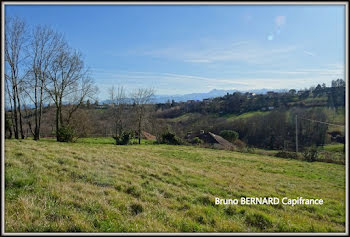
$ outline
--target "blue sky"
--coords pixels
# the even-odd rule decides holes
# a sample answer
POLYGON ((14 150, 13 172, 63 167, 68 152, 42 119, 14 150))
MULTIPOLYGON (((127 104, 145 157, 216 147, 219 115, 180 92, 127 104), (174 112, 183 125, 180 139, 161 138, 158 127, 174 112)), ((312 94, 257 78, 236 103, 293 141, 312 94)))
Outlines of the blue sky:
POLYGON ((31 5, 6 5, 5 15, 22 17, 29 25, 43 24, 52 26, 56 30, 64 34, 71 46, 81 51, 96 83, 100 89, 100 99, 106 99, 106 89, 112 85, 122 85, 129 91, 139 88, 154 87, 157 94, 183 94, 197 92, 207 92, 213 89, 235 89, 244 90, 264 88, 274 89, 283 88, 291 88, 300 89, 321 83, 329 85, 332 79, 344 78, 345 28, 345 7, 337 5, 313 6, 247 6, 232 5, 228 6, 138 6, 87 5, 83 6, 31 5))

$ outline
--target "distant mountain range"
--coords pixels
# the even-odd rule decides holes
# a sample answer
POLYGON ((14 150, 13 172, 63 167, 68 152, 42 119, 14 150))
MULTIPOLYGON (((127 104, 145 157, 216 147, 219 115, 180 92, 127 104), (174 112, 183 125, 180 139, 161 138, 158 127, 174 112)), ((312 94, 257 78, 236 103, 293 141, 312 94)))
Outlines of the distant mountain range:
MULTIPOLYGON (((193 93, 181 95, 155 95, 154 100, 152 100, 156 103, 165 103, 168 101, 172 102, 170 101, 174 100, 176 102, 184 102, 188 100, 201 100, 209 98, 220 97, 226 95, 227 93, 231 94, 238 91, 243 93, 248 92, 259 94, 264 94, 269 91, 280 92, 285 91, 285 89, 256 89, 244 91, 240 90, 230 90, 214 89, 210 91, 202 93, 193 93)), ((112 102, 109 100, 104 100, 100 102, 103 104, 108 104, 112 102)))

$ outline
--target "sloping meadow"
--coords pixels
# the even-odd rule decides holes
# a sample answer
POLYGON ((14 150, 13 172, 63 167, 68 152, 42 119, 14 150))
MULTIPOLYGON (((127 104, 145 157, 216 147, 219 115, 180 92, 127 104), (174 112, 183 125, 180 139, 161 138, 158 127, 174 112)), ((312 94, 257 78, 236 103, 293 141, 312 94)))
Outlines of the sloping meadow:
POLYGON ((58 143, 53 140, 45 140, 37 142, 30 140, 5 140, 5 232, 12 232, 345 232, 345 165, 315 162, 308 162, 251 154, 186 146, 154 145, 138 145, 118 146, 111 144, 85 143, 58 143), (293 206, 281 205, 215 205, 215 197, 224 198, 259 197, 298 198, 296 197, 323 199, 324 205, 299 205, 293 206))

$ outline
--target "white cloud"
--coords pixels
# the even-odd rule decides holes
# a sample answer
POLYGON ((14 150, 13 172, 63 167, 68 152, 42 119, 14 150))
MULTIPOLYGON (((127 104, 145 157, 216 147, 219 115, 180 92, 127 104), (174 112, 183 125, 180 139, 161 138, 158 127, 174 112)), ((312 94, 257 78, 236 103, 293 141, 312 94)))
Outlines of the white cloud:
POLYGON ((344 75, 344 67, 331 66, 329 67, 323 66, 325 67, 317 68, 307 68, 301 69, 303 68, 298 68, 292 71, 290 70, 264 70, 254 71, 250 73, 260 73, 289 75, 305 75, 309 74, 314 75, 324 75, 332 77, 333 76, 340 76, 344 75))
POLYGON ((315 56, 315 54, 311 52, 304 50, 303 52, 308 55, 313 56, 315 56))
POLYGON ((184 62, 197 63, 210 63, 213 61, 206 59, 190 59, 188 60, 184 60, 184 62))
POLYGON ((145 52, 142 54, 154 57, 171 59, 191 63, 205 63, 228 62, 239 62, 253 64, 268 64, 279 61, 286 57, 297 49, 297 46, 273 47, 267 47, 251 41, 239 41, 224 44, 221 42, 217 42, 217 44, 206 45, 200 47, 195 45, 191 47, 187 46, 181 46, 158 49, 145 52))
POLYGON ((330 86, 331 80, 338 78, 343 78, 344 74, 344 66, 340 64, 321 65, 320 68, 297 68, 293 70, 250 70, 246 72, 238 71, 231 71, 225 76, 204 76, 192 74, 184 74, 168 72, 149 72, 137 71, 109 70, 97 69, 93 70, 95 79, 99 86, 103 87, 101 91, 104 96, 103 90, 113 85, 123 85, 127 90, 131 90, 142 87, 151 87, 155 88, 157 94, 183 94, 197 92, 206 92, 210 89, 235 89, 244 90, 265 88, 270 89, 293 88, 298 89, 313 86, 319 83, 325 83, 330 86))

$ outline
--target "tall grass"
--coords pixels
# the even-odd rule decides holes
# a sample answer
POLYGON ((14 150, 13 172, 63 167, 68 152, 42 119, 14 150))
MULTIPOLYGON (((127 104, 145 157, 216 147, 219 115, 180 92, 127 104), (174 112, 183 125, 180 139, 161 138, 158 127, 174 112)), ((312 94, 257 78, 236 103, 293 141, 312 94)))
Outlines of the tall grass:
POLYGON ((261 155, 209 149, 187 146, 155 145, 140 145, 118 146, 109 144, 109 140, 83 139, 76 143, 59 143, 47 139, 42 141, 24 140, 5 140, 5 232, 12 232, 345 232, 345 169, 343 165, 316 162, 310 163, 296 160, 284 159, 261 155), (325 204, 321 206, 217 206, 214 202, 214 197, 227 198, 238 198, 244 196, 260 196, 322 198, 325 204))

